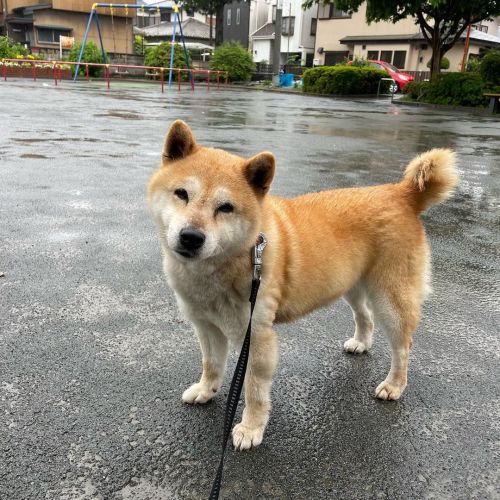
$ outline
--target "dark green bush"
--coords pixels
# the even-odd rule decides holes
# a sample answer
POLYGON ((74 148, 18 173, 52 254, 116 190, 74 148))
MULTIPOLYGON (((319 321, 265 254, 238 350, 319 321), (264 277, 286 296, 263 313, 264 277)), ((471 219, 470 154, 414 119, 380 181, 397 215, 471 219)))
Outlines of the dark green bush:
POLYGON ((24 46, 18 43, 14 42, 6 36, 0 36, 0 58, 13 59, 20 55, 22 56, 26 56, 28 52, 24 46))
POLYGON ((500 51, 496 50, 494 51, 490 51, 483 57, 481 61, 479 70, 480 74, 483 79, 487 84, 495 86, 500 85, 500 51))
MULTIPOLYGON (((164 42, 155 47, 146 49, 145 64, 147 66, 151 66, 168 68, 170 67, 171 49, 171 42, 164 42)), ((174 51, 173 68, 187 68, 183 46, 177 43, 174 46, 174 51)), ((191 57, 188 49, 188 59, 189 67, 191 67, 191 57)))
POLYGON ((421 100, 425 94, 430 83, 426 81, 419 82, 411 81, 404 87, 403 92, 413 99, 417 100, 421 100))
MULTIPOLYGON (((102 53, 100 48, 98 47, 96 43, 90 41, 86 43, 83 55, 82 56, 81 62, 92 63, 103 63, 102 53)), ((82 42, 78 42, 74 44, 69 53, 67 60, 77 62, 80 53, 82 42)), ((103 73, 103 69, 99 67, 94 67, 90 66, 89 69, 89 76, 101 76, 103 73)), ((85 67, 80 67, 80 74, 85 74, 85 67)))
POLYGON ((224 43, 215 49, 210 65, 212 70, 228 71, 228 76, 231 81, 248 81, 255 70, 256 67, 251 55, 245 48, 238 43, 234 42, 227 42, 229 43, 224 43))
MULTIPOLYGON (((305 70, 303 77, 303 91, 307 93, 332 94, 349 95, 376 94, 379 83, 381 78, 385 78, 389 76, 387 72, 369 67, 337 66, 321 66, 305 70)), ((383 82, 381 88, 381 92, 387 92, 390 82, 383 82)))
POLYGON ((485 84, 479 75, 475 73, 444 73, 435 76, 425 87, 425 92, 423 96, 420 100, 427 103, 453 105, 472 106, 482 106, 487 104, 487 100, 483 95, 487 88, 485 84))
MULTIPOLYGON (((441 60, 440 64, 440 68, 441 70, 445 70, 449 69, 450 65, 450 62, 448 58, 444 57, 441 60)), ((427 64, 427 68, 431 68, 431 64, 432 60, 429 60, 427 64)))

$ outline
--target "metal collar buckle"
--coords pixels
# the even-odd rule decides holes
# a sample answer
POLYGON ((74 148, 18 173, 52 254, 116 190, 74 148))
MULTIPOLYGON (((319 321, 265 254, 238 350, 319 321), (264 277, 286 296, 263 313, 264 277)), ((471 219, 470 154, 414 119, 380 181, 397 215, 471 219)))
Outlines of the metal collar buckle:
POLYGON ((267 239, 263 233, 259 233, 258 239, 256 244, 253 248, 252 254, 253 276, 253 280, 259 280, 261 276, 262 260, 262 255, 265 248, 267 244, 267 239))

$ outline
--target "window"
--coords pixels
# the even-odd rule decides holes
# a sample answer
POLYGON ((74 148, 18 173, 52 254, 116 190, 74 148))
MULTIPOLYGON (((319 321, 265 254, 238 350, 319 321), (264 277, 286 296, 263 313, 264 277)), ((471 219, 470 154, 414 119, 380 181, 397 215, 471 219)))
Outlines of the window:
POLYGON ((231 9, 228 9, 227 12, 227 25, 230 26, 231 24, 231 9))
POLYGON ((406 51, 394 51, 394 55, 392 64, 399 69, 403 69, 405 68, 406 56, 406 51))
POLYGON ((392 51, 388 50, 390 51, 384 50, 386 51, 381 51, 380 60, 390 63, 392 62, 392 51))
POLYGON ((71 30, 58 29, 50 28, 45 28, 37 27, 37 34, 38 42, 48 44, 59 44, 59 36, 70 36, 71 30))
POLYGON ((328 16, 330 19, 335 18, 351 18, 351 15, 346 12, 336 8, 335 4, 331 3, 329 6, 329 12, 328 16))
POLYGON ((337 64, 342 63, 347 59, 349 55, 349 51, 325 51, 325 55, 324 64, 326 66, 333 66, 337 64))
POLYGON ((316 35, 317 27, 317 20, 316 18, 312 18, 311 21, 311 25, 310 34, 311 36, 315 36, 316 35))
POLYGON ((161 12, 160 17, 160 21, 163 22, 171 22, 171 13, 169 12, 161 12))
POLYGON ((370 60, 379 60, 379 51, 377 50, 369 50, 367 53, 367 59, 370 60))
POLYGON ((239 25, 240 23, 240 8, 237 8, 236 11, 236 25, 239 25))
POLYGON ((293 36, 294 32, 294 29, 295 17, 283 17, 282 20, 282 35, 285 36, 293 36))

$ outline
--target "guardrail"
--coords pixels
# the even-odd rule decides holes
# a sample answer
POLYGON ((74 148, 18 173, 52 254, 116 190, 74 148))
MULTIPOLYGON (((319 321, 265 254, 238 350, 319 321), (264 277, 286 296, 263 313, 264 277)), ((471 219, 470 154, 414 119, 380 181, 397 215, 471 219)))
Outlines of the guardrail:
MULTIPOLYGON (((126 73, 125 69, 141 69, 145 71, 145 76, 154 76, 154 81, 158 81, 161 87, 161 92, 164 93, 165 83, 165 73, 170 73, 170 68, 166 68, 153 66, 143 66, 114 63, 105 64, 101 63, 86 63, 82 62, 79 67, 84 68, 86 81, 90 80, 89 69, 94 67, 103 69, 103 77, 106 82, 107 89, 110 89, 111 81, 111 69, 115 69, 114 74, 122 75, 126 73)), ((2 67, 1 74, 5 82, 7 78, 8 67, 13 67, 8 63, 14 63, 23 65, 28 68, 31 64, 33 81, 37 80, 37 66, 45 65, 44 69, 52 67, 54 83, 56 85, 62 81, 62 67, 67 66, 76 67, 78 62, 23 59, 2 59, 0 63, 2 67)), ((187 74, 192 90, 195 90, 195 81, 197 76, 202 76, 202 81, 206 82, 206 88, 210 91, 211 81, 220 89, 221 83, 227 87, 228 79, 228 71, 200 69, 192 69, 172 68, 173 75, 176 75, 177 90, 181 89, 182 75, 187 74)))

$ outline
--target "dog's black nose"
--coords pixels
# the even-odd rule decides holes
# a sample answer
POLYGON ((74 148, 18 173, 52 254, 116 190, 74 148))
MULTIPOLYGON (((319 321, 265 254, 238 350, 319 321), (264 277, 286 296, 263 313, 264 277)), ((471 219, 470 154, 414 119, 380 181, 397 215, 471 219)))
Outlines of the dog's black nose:
POLYGON ((193 227, 188 227, 180 231, 180 242, 183 248, 191 251, 199 249, 203 244, 205 240, 205 235, 200 231, 193 227))

